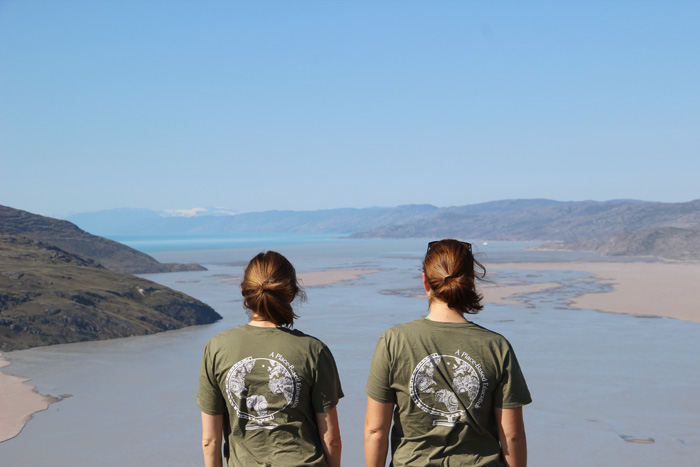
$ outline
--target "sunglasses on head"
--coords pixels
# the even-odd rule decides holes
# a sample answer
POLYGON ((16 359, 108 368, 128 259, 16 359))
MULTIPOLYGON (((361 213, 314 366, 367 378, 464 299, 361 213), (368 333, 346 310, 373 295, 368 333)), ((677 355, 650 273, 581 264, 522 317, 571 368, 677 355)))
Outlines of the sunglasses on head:
MULTIPOLYGON (((428 243, 427 251, 428 251, 435 245, 441 242, 443 240, 438 240, 440 241, 432 241, 428 243)), ((459 243, 465 246, 468 250, 470 252, 472 251, 472 247, 471 243, 460 241, 459 242, 459 243)))

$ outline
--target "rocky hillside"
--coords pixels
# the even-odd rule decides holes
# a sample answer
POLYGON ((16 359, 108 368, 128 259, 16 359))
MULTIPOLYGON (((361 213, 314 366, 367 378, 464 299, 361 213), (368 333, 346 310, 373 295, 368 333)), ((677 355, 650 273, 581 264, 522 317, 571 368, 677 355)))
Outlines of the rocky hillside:
POLYGON ((7 351, 47 345, 148 334, 194 325, 211 323, 221 318, 211 307, 191 297, 144 279, 108 270, 95 262, 59 248, 20 236, 0 234, 0 350, 7 351))
POLYGON ((93 235, 79 228, 70 222, 42 216, 0 205, 0 233, 22 236, 54 245, 62 249, 93 260, 109 269, 119 272, 138 274, 184 271, 207 270, 198 264, 168 264, 160 263, 150 256, 127 246, 111 240, 93 235))
POLYGON ((616 235, 603 239, 594 239, 569 242, 552 242, 541 245, 539 249, 560 249, 582 251, 591 251, 608 256, 652 256, 664 259, 680 261, 700 261, 700 230, 694 230, 671 227, 663 227, 652 229, 645 229, 616 235))
POLYGON ((573 241, 603 238, 644 229, 671 227, 686 229, 700 229, 700 200, 683 203, 663 203, 622 200, 601 202, 590 201, 570 202, 533 203, 529 200, 513 200, 450 208, 442 208, 416 221, 412 220, 402 223, 375 228, 353 234, 354 238, 393 238, 416 237, 441 238, 449 237, 479 239, 524 241, 539 240, 573 241))

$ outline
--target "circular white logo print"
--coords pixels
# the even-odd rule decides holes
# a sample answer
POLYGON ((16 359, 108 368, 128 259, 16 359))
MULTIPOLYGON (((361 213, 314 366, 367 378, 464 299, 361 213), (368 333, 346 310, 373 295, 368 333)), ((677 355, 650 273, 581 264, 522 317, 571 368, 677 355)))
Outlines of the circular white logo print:
POLYGON ((440 355, 436 353, 428 356, 419 362, 412 374, 409 387, 412 400, 424 411, 430 414, 444 418, 433 422, 434 425, 454 426, 472 405, 476 404, 476 409, 483 398, 483 394, 479 397, 482 387, 483 372, 477 370, 475 362, 464 353, 465 358, 455 355, 440 355))
POLYGON ((276 414, 290 406, 295 407, 298 402, 301 385, 300 380, 293 367, 280 354, 271 354, 269 358, 258 358, 248 357, 236 363, 229 371, 226 378, 226 392, 229 401, 236 411, 239 417, 255 422, 254 425, 246 425, 246 430, 265 429, 273 429, 278 425, 272 422, 276 414))

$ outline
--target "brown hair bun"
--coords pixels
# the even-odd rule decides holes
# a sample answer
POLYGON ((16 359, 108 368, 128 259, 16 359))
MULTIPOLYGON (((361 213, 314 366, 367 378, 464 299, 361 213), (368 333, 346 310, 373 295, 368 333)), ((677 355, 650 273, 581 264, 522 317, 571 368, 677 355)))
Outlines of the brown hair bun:
POLYGON ((437 242, 431 242, 423 262, 423 271, 432 292, 431 300, 437 299, 447 304, 449 308, 453 309, 461 313, 475 314, 484 308, 480 302, 484 297, 476 291, 475 278, 483 279, 486 272, 484 266, 474 258, 470 244, 452 239, 444 239, 437 242), (480 271, 477 276, 476 269, 480 271))
POLYGON ((257 255, 251 260, 246 268, 241 285, 241 292, 244 298, 244 306, 261 319, 272 322, 279 326, 293 326, 294 319, 299 317, 294 313, 291 303, 298 297, 302 300, 306 300, 306 295, 298 283, 295 270, 291 263, 282 254, 272 251, 268 251, 257 255))

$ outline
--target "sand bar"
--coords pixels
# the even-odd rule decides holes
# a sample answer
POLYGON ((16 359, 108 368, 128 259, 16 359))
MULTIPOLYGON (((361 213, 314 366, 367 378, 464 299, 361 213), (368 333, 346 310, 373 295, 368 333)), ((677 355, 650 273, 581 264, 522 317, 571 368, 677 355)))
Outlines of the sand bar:
POLYGON ((303 272, 298 274, 298 278, 303 286, 309 287, 329 285, 346 281, 361 279, 364 275, 381 272, 381 269, 333 269, 331 270, 308 272, 303 272))
MULTIPOLYGON (((700 323, 700 263, 642 262, 552 262, 548 263, 504 263, 491 265, 492 269, 512 269, 538 271, 546 270, 569 271, 582 271, 590 273, 595 280, 609 285, 613 288, 612 292, 588 294, 572 298, 571 305, 580 308, 642 316, 660 316, 700 323)), ((489 292, 485 290, 488 302, 489 292)))
MULTIPOLYGON (((40 395, 36 391, 35 387, 24 384, 28 379, 4 374, 0 371, 0 442, 10 439, 18 435, 34 413, 47 409, 50 404, 58 400, 53 397, 40 395)), ((0 368, 7 366, 11 363, 0 354, 0 368)))
POLYGON ((512 284, 506 283, 504 284, 488 284, 481 286, 479 290, 484 296, 483 302, 491 304, 504 304, 509 305, 524 304, 524 301, 512 297, 521 294, 539 293, 551 288, 559 287, 561 285, 557 283, 512 284))

